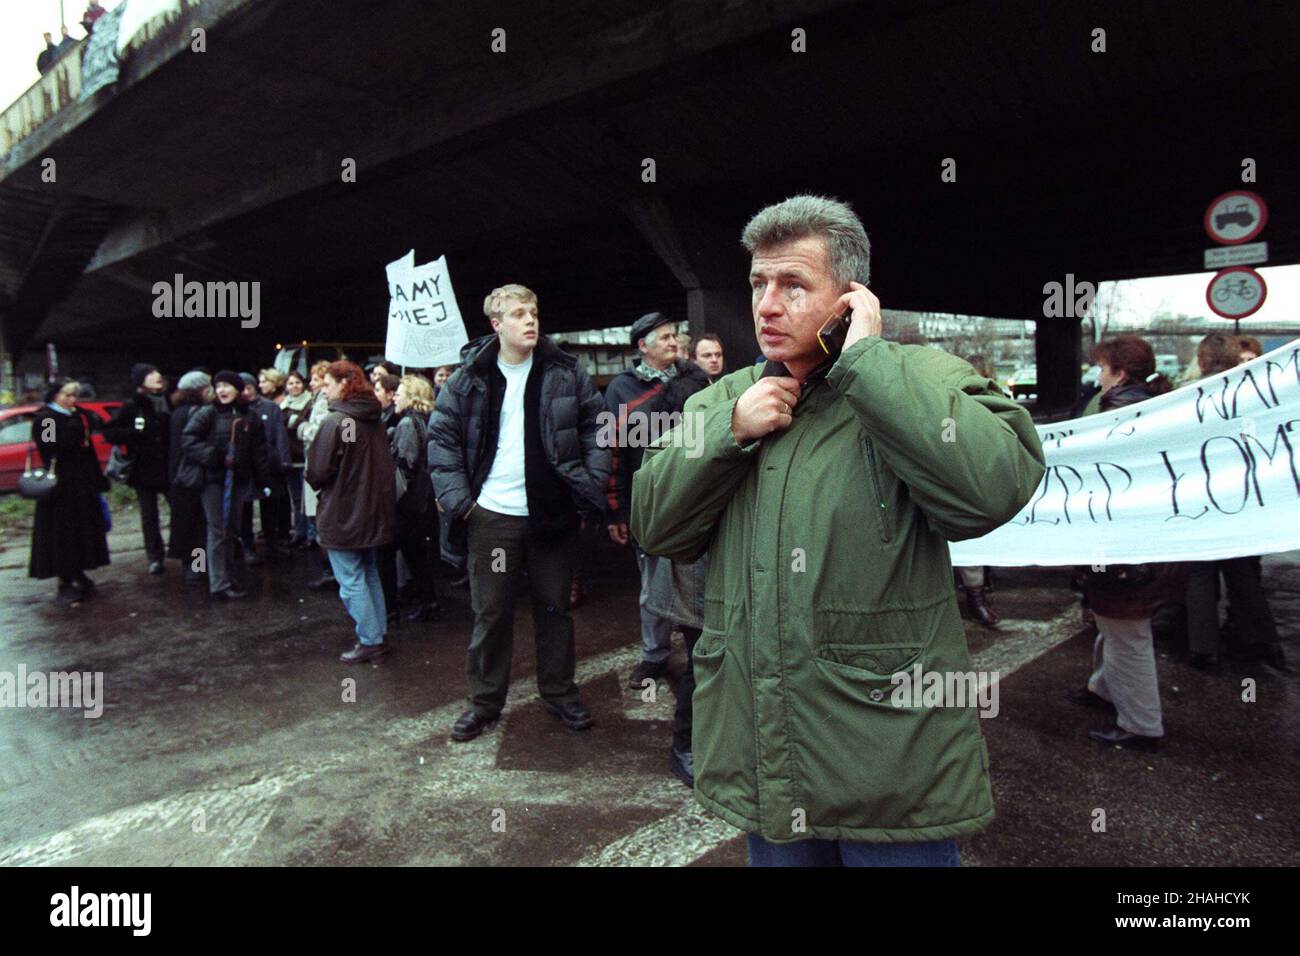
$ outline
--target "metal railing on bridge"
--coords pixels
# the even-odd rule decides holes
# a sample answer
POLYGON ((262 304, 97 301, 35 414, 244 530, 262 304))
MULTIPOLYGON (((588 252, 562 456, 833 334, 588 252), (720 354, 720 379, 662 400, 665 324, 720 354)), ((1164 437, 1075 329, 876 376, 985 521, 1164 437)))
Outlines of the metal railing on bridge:
MULTIPOLYGON (((80 99, 83 85, 83 59, 89 38, 83 38, 65 53, 50 70, 0 114, 0 171, 6 167, 8 158, 13 149, 51 119, 80 99)), ((190 9, 201 5, 203 0, 123 0, 121 7, 121 27, 116 38, 116 52, 119 62, 124 63, 134 54, 162 34, 190 9)))
POLYGON ((77 100, 81 90, 81 57, 86 40, 79 41, 62 56, 49 71, 38 80, 0 115, 0 166, 15 146, 64 108, 77 100))

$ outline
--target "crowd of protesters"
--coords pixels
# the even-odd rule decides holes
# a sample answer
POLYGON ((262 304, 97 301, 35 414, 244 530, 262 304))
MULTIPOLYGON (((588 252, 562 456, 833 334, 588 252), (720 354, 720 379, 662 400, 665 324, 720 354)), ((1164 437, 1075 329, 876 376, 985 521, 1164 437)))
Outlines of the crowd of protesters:
MULTIPOLYGON (((879 303, 865 287, 869 246, 849 207, 817 197, 798 197, 760 212, 744 231, 753 264, 755 324, 765 360, 726 376, 721 339, 702 334, 684 355, 673 319, 655 311, 633 322, 628 340, 640 358, 600 393, 578 360, 542 334, 538 297, 524 285, 493 288, 482 307, 493 331, 466 344, 459 363, 420 376, 384 362, 367 371, 350 361, 318 362, 308 374, 191 370, 168 397, 158 369, 139 363, 129 372, 133 393, 103 431, 122 452, 138 500, 149 574, 162 574, 167 557, 180 561, 184 579, 224 602, 246 598, 247 567, 306 551, 319 561, 313 591, 337 590, 356 631, 344 663, 380 661, 396 626, 436 620, 443 571, 463 568, 475 617, 467 651, 468 707, 449 730, 453 741, 472 740, 501 717, 510 683, 516 586, 524 573, 531 602, 538 688, 546 710, 575 732, 594 725, 575 682, 574 606, 580 601, 578 532, 587 526, 634 550, 639 571, 640 657, 627 683, 642 690, 666 675, 673 633, 681 633, 689 662, 678 693, 669 766, 716 813, 750 832, 751 861, 788 862, 787 805, 807 794, 821 823, 801 851, 844 861, 864 859, 862 847, 896 840, 898 862, 952 862, 955 836, 979 829, 992 811, 973 715, 952 712, 925 722, 857 700, 862 677, 965 659, 954 589, 965 591, 969 616, 987 628, 1000 622, 987 601, 988 569, 950 567, 945 542, 983 534, 1014 516, 1042 478, 1043 456, 1027 412, 1000 386, 986 360, 886 342, 880 336, 879 303), (879 526, 879 535, 840 535, 830 552, 804 548, 810 573, 780 588, 752 588, 765 554, 831 536, 836 528, 879 526), (678 420, 687 411, 699 416, 704 453, 629 439, 629 418, 678 420), (823 312, 852 310, 842 354, 830 353, 803 317, 810 302, 823 312), (960 419, 968 461, 956 468, 920 420, 960 419), (795 629, 788 649, 757 639, 778 618, 795 629), (908 410, 888 401, 890 381, 909 380, 908 410), (883 741, 874 761, 858 761, 853 741, 883 741), (171 503, 170 543, 163 547, 158 499, 171 503), (940 764, 936 748, 947 748, 941 769, 917 773, 909 760, 940 764), (891 773, 915 788, 879 790, 891 773), (260 553, 253 533, 255 501, 263 539, 260 553)), ((1194 665, 1217 673, 1221 653, 1286 667, 1260 579, 1258 557, 1198 563, 1079 570, 1075 583, 1097 631, 1092 674, 1071 699, 1114 714, 1114 724, 1089 736, 1104 744, 1153 749, 1163 734, 1153 635, 1181 613, 1194 665), (1231 606, 1226 626, 1217 618, 1221 579, 1231 606)), ((58 601, 74 605, 94 594, 85 572, 108 563, 102 474, 73 382, 52 384, 32 432, 43 463, 59 460, 60 495, 37 504, 29 574, 59 579, 58 601)), ((1086 412, 1101 413, 1151 399, 1174 387, 1157 369, 1149 342, 1123 334, 1095 346, 1101 384, 1086 412)), ((1215 333, 1199 344, 1197 373, 1210 376, 1263 353, 1258 341, 1215 333)))

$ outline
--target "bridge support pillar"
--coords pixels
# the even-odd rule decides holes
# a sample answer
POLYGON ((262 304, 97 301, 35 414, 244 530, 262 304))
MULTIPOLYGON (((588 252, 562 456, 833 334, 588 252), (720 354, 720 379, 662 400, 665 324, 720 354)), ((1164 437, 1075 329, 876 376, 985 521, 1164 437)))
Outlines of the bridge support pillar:
POLYGON ((748 280, 749 258, 738 241, 744 222, 743 213, 732 219, 708 209, 668 203, 659 198, 630 200, 621 206, 656 253, 677 278, 685 292, 683 313, 672 318, 689 320, 693 338, 705 332, 716 333, 722 341, 727 372, 733 371, 755 361, 760 353, 753 328, 748 280))
POLYGON ((1038 410, 1046 412, 1062 411, 1072 408, 1077 401, 1080 387, 1081 343, 1081 328, 1078 319, 1062 318, 1058 319, 1041 319, 1036 322, 1035 346, 1038 387, 1038 410))

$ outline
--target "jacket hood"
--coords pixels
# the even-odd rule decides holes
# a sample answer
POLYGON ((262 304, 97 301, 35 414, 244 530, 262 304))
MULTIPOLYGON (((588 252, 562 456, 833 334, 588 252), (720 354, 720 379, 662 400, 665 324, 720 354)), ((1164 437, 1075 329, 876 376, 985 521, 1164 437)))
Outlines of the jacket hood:
POLYGON ((332 412, 340 412, 345 415, 360 421, 371 421, 378 422, 380 418, 381 408, 379 401, 375 397, 368 395, 359 395, 343 400, 329 402, 328 408, 332 412))

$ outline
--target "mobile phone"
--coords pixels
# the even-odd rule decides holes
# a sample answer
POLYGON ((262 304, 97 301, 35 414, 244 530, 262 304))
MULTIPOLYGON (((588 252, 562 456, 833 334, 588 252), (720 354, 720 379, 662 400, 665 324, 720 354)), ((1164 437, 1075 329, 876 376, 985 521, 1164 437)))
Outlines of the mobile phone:
POLYGON ((817 334, 819 344, 828 356, 838 356, 842 350, 851 322, 852 308, 847 306, 844 310, 834 316, 824 324, 817 334))

